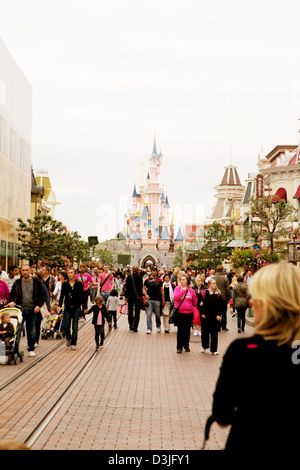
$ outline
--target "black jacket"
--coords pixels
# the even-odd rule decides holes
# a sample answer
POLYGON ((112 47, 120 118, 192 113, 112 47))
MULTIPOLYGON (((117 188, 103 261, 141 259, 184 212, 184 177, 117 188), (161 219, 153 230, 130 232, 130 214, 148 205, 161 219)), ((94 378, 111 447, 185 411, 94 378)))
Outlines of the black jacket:
POLYGON ((75 279, 75 281, 73 289, 68 281, 62 283, 61 293, 59 301, 59 305, 61 308, 64 300, 64 306, 67 311, 73 311, 78 309, 82 307, 85 311, 87 308, 87 302, 86 297, 84 294, 83 284, 75 279))
POLYGON ((201 322, 209 323, 213 323, 217 321, 216 316, 221 316, 222 308, 222 298, 220 294, 216 293, 210 294, 208 290, 203 290, 198 294, 197 307, 201 315, 205 315, 205 319, 201 317, 201 322), (200 304, 202 301, 204 305, 200 306, 200 304))
MULTIPOLYGON (((38 279, 33 277, 32 279, 33 281, 33 296, 34 304, 35 308, 37 306, 42 307, 45 301, 45 297, 43 291, 42 285, 38 279)), ((20 278, 15 280, 15 281, 12 287, 9 297, 9 301, 14 303, 15 301, 16 305, 22 306, 22 277, 20 278)))
MULTIPOLYGON (((93 313, 93 315, 92 324, 95 325, 97 324, 97 320, 99 312, 99 308, 97 305, 93 305, 89 310, 88 313, 93 313)), ((101 308, 103 323, 104 326, 105 318, 109 323, 109 317, 105 306, 103 305, 102 304, 101 308)))
POLYGON ((260 335, 235 340, 229 347, 224 357, 213 400, 213 416, 218 423, 223 425, 232 424, 225 449, 237 452, 249 452, 249 443, 251 443, 251 451, 267 453, 271 455, 278 451, 284 450, 287 454, 299 447, 300 402, 299 398, 300 382, 300 353, 295 357, 297 350, 287 345, 277 346, 276 342, 271 340, 264 340, 260 335))
MULTIPOLYGON (((133 300, 137 298, 136 297, 134 289, 132 280, 131 275, 129 275, 126 280, 126 286, 125 297, 133 300)), ((134 271, 133 275, 136 288, 138 296, 142 298, 143 292, 143 280, 140 274, 134 271)))

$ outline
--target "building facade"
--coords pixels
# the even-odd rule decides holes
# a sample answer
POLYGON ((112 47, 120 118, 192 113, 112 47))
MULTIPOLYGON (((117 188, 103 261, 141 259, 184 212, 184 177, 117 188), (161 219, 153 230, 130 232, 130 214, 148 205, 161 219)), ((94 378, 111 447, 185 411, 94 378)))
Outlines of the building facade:
POLYGON ((31 188, 32 180, 31 169, 32 91, 31 86, 0 37, 0 171, 0 263, 3 269, 7 269, 9 265, 14 263, 18 264, 19 260, 18 256, 19 248, 16 229, 18 225, 17 218, 27 220, 31 214, 31 188))

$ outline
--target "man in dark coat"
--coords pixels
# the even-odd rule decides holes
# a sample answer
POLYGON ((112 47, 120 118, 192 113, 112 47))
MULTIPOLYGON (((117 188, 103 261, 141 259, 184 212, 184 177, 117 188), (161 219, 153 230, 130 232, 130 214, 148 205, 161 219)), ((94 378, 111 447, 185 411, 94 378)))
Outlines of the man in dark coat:
POLYGON ((140 318, 140 312, 142 304, 143 286, 143 280, 139 272, 138 266, 133 266, 133 270, 131 274, 129 274, 126 280, 126 286, 125 297, 128 303, 128 321, 130 330, 137 332, 140 318), (135 313, 133 316, 133 307, 134 306, 135 313))
POLYGON ((43 305, 45 300, 42 286, 39 280, 31 276, 31 267, 25 264, 21 269, 21 278, 16 280, 13 285, 9 296, 10 306, 18 305, 22 307, 22 314, 23 318, 20 330, 21 332, 25 321, 26 323, 26 327, 29 356, 35 356, 36 328, 36 323, 37 315, 40 311, 40 309, 43 305))

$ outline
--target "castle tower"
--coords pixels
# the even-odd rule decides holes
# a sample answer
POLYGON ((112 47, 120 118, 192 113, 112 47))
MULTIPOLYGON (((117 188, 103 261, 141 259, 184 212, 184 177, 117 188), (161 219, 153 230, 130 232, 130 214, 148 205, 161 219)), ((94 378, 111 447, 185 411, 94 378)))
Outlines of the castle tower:
POLYGON ((160 209, 160 203, 161 189, 159 183, 158 178, 160 171, 161 160, 157 154, 156 145, 156 139, 154 136, 154 143, 153 150, 152 154, 150 158, 150 179, 148 180, 147 193, 149 197, 149 210, 151 215, 153 226, 157 229, 159 225, 160 209))
POLYGON ((175 247, 183 243, 181 228, 178 232, 176 237, 174 233, 174 216, 170 224, 170 206, 168 197, 163 186, 161 186, 159 181, 160 169, 163 159, 162 152, 157 153, 156 137, 154 137, 153 149, 148 163, 148 167, 145 180, 142 167, 140 181, 139 185, 134 184, 132 195, 132 203, 128 211, 129 216, 127 220, 127 226, 123 232, 126 242, 126 250, 132 254, 132 263, 143 265, 149 258, 155 264, 159 266, 168 266, 169 269, 173 267, 173 260, 175 256, 175 247))

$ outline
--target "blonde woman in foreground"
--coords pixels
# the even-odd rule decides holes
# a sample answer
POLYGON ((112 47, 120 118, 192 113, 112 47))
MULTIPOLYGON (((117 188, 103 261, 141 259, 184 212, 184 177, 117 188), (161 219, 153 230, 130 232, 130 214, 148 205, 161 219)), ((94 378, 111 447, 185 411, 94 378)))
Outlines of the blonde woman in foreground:
POLYGON ((253 303, 254 317, 256 325, 253 336, 236 340, 230 345, 224 357, 213 400, 213 419, 223 426, 232 425, 226 444, 226 450, 237 452, 249 452, 249 444, 252 452, 259 452, 263 455, 273 455, 277 452, 292 452, 299 447, 300 401, 300 349, 296 349, 300 346, 300 269, 289 263, 279 263, 263 267, 254 275, 250 288, 253 303))

